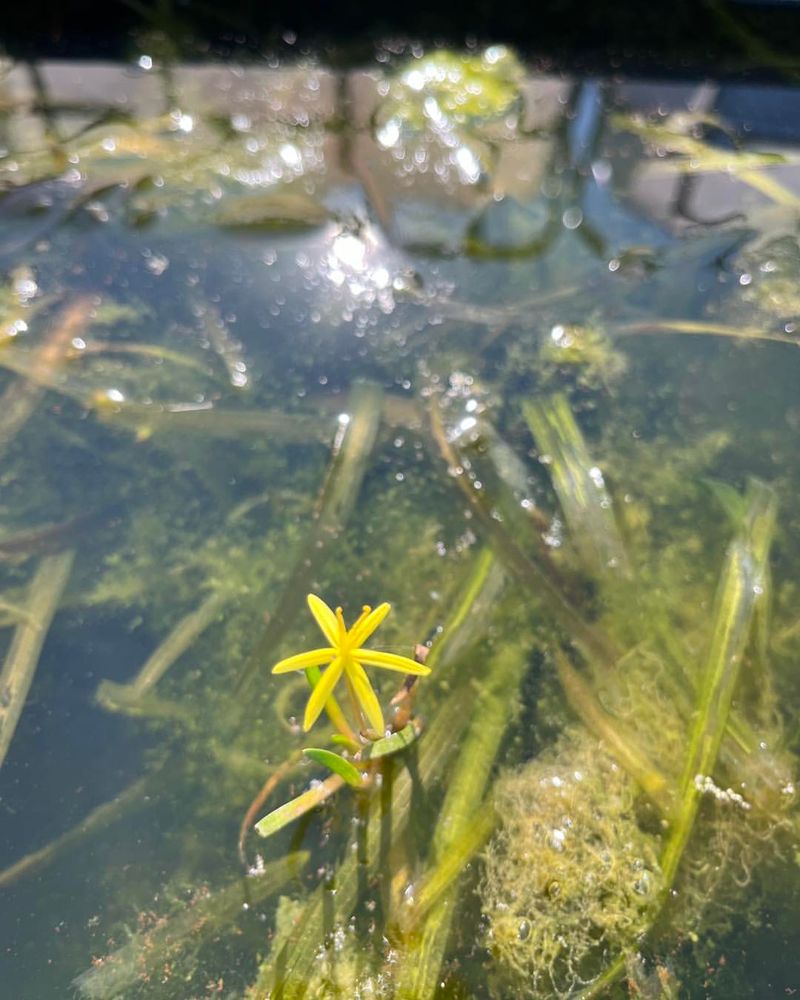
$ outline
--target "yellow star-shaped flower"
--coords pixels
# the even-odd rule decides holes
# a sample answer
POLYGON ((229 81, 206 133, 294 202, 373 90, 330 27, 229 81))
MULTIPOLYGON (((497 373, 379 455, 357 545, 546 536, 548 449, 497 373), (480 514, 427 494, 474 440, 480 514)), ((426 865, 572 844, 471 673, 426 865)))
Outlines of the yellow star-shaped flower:
POLYGON ((354 703, 361 709, 370 725, 381 737, 385 735, 385 724, 380 704, 364 669, 364 665, 380 667, 406 674, 425 675, 431 673, 429 668, 407 657, 391 653, 365 649, 361 646, 379 626, 390 611, 390 604, 383 603, 374 609, 364 605, 363 612, 349 630, 345 626, 341 607, 334 613, 328 605, 314 594, 309 594, 307 600, 310 611, 330 645, 283 659, 272 668, 272 674, 280 674, 329 664, 311 693, 304 715, 303 730, 308 731, 317 719, 328 701, 339 678, 343 675, 354 703))

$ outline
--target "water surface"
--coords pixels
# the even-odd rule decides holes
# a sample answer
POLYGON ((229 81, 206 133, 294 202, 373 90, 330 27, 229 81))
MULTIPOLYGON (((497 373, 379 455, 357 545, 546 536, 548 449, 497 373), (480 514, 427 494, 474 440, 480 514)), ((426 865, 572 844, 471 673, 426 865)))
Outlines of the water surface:
POLYGON ((797 990, 797 618, 800 257, 796 95, 790 88, 557 77, 534 72, 503 46, 454 52, 401 44, 378 50, 374 64, 334 70, 319 62, 173 65, 143 51, 132 64, 7 63, 0 81, 0 613, 5 662, 0 681, 0 735, 9 743, 0 776, 3 979, 14 998, 78 997, 780 997, 797 990), (295 759, 302 746, 332 747, 330 722, 301 733, 307 681, 269 674, 276 660, 322 643, 305 606, 311 591, 353 620, 363 605, 393 604, 374 646, 406 655, 428 644, 433 668, 395 718, 390 704, 403 676, 371 671, 389 723, 416 720, 416 743, 374 768, 370 791, 345 790, 266 841, 239 826, 267 779, 281 776, 252 821, 326 776, 320 764, 295 759))

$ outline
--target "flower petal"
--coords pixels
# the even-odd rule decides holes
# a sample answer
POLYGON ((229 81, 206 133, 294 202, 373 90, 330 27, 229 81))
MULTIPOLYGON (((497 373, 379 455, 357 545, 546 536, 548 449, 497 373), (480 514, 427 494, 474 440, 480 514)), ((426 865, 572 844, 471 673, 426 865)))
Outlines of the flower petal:
POLYGON ((308 731, 320 715, 342 672, 343 663, 341 657, 336 657, 323 674, 320 680, 314 688, 307 704, 305 711, 303 726, 304 731, 308 731))
POLYGON ((348 638, 352 647, 360 647, 379 626, 388 614, 391 609, 391 605, 384 602, 369 613, 357 622, 350 631, 348 638))
POLYGON ((431 672, 430 668, 402 655, 365 649, 355 649, 351 655, 363 664, 420 676, 428 676, 431 672))
POLYGON ((307 594, 307 600, 308 606, 315 620, 328 641, 334 646, 338 646, 339 640, 337 619, 334 613, 328 605, 317 596, 313 594, 307 594))
POLYGON ((364 711, 371 726, 382 738, 385 734, 385 725, 380 703, 362 666, 350 656, 346 665, 347 676, 351 683, 359 703, 364 711))
MULTIPOLYGON (((351 744, 358 748, 358 740, 349 725, 335 697, 331 695, 325 703, 324 709, 330 720, 339 733, 343 737, 351 744)), ((318 668, 312 667, 305 670, 307 679, 312 689, 318 684, 321 678, 321 673, 318 668)))
POLYGON ((279 661, 272 669, 272 674, 281 674, 293 671, 321 665, 332 660, 337 654, 336 648, 324 647, 297 654, 279 661))

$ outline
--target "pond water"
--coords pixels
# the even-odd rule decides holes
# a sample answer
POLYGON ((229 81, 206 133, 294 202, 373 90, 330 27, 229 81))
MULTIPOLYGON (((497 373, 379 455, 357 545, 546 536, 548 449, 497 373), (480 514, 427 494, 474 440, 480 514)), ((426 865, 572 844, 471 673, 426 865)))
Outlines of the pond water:
POLYGON ((543 75, 501 45, 456 51, 399 44, 379 49, 374 63, 336 70, 318 61, 174 64, 142 51, 132 63, 4 62, 0 79, 0 715, 0 930, 4 995, 20 1000, 52 998, 393 998, 786 997, 800 989, 797 767, 800 364, 800 98, 792 88, 543 75), (392 607, 376 634, 346 637, 310 593, 354 621, 363 605, 392 607), (306 672, 270 673, 278 660, 326 644, 306 672), (353 643, 379 652, 360 655, 378 698, 352 660, 353 643), (335 703, 321 693, 344 663, 335 703))

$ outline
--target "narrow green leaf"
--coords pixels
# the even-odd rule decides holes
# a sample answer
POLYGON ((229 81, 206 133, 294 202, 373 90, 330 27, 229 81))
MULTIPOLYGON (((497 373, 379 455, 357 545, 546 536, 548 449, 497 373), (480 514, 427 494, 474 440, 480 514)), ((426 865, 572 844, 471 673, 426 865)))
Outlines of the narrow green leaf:
POLYGON ((558 393, 548 398, 530 399, 523 407, 524 417, 541 453, 549 456, 548 470, 573 541, 585 561, 601 579, 617 580, 629 574, 628 559, 608 491, 575 418, 566 395, 558 393))
POLYGON ((213 220, 217 225, 227 228, 289 229, 308 229, 321 226, 332 217, 331 213, 321 202, 301 190, 280 189, 272 191, 259 192, 226 199, 214 215, 213 220))
POLYGON ((328 750, 317 748, 304 748, 303 752, 309 759, 326 767, 335 774, 339 776, 348 784, 356 788, 363 788, 364 783, 360 772, 352 763, 339 755, 328 750))
POLYGON ((269 813, 255 824, 255 830, 261 837, 269 837, 322 803, 342 787, 343 779, 338 775, 332 775, 324 781, 315 785, 298 796, 269 813))
POLYGON ((375 759, 396 753, 404 749, 416 740, 418 735, 418 729, 414 723, 410 723, 401 730, 387 737, 382 738, 373 742, 362 751, 363 759, 375 759))
POLYGON ((342 733, 334 733, 331 737, 331 743, 335 743, 337 747, 346 747, 354 752, 361 749, 360 744, 354 742, 342 733))
POLYGON ((746 513, 746 506, 745 499, 736 488, 725 482, 709 477, 704 477, 699 481, 706 488, 734 525, 740 524, 746 513))

